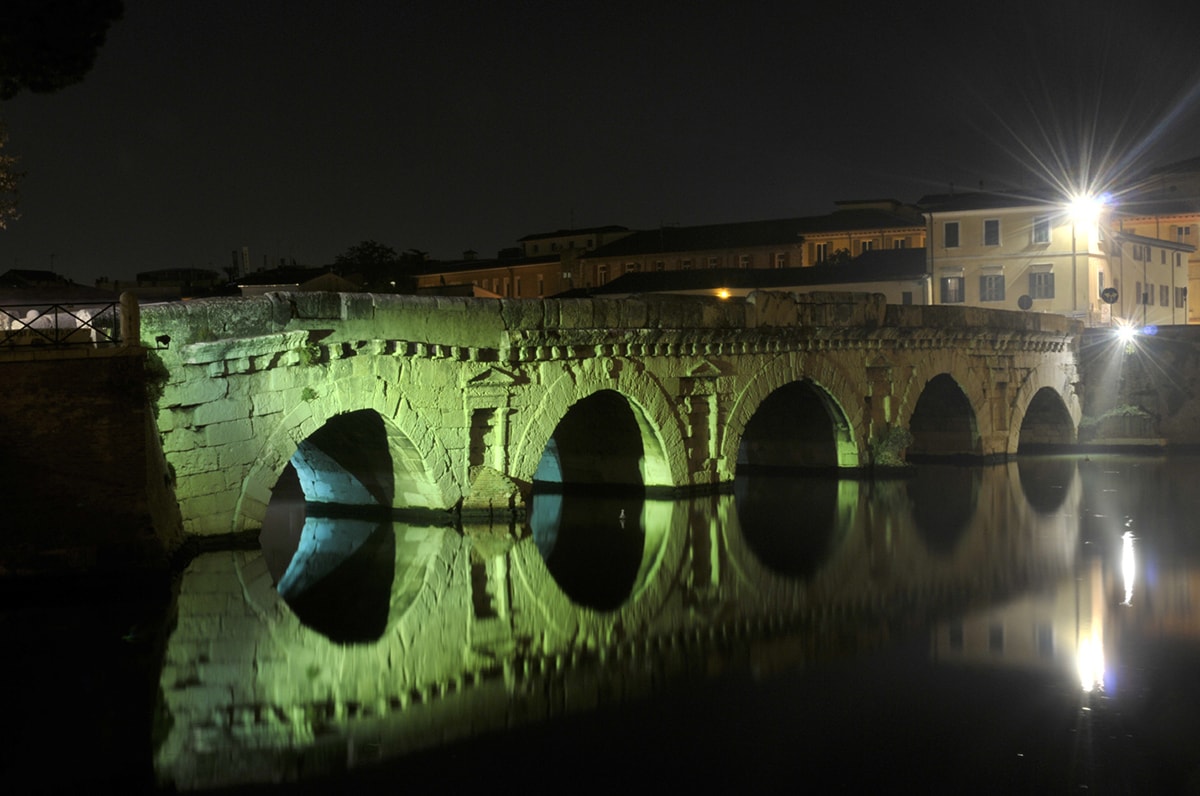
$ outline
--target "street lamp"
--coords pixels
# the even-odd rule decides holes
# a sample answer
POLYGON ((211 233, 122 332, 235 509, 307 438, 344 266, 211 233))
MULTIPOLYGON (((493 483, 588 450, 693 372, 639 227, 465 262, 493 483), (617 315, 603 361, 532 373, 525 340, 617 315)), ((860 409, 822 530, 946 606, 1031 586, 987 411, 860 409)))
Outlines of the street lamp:
POLYGON ((1067 204, 1067 214, 1071 222, 1071 259, 1072 281, 1072 312, 1078 311, 1077 273, 1077 229, 1082 226, 1087 232, 1089 258, 1088 261, 1090 266, 1090 242, 1093 237, 1093 230, 1097 227, 1105 202, 1105 197, 1084 193, 1072 195, 1067 204))

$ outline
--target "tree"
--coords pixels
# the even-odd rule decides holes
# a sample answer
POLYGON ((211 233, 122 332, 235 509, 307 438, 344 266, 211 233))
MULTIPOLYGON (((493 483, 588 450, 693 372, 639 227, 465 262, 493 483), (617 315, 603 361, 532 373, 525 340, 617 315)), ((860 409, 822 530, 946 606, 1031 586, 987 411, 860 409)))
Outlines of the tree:
MULTIPOLYGON (((0 5, 0 100, 11 99, 23 90, 41 93, 53 92, 80 81, 92 67, 110 25, 123 16, 123 0, 1 0, 0 5)), ((8 133, 0 122, 0 230, 19 217, 17 208, 19 183, 24 174, 16 170, 17 158, 4 152, 8 133)))
POLYGON ((0 5, 0 100, 10 99, 24 89, 39 93, 53 92, 82 80, 93 65, 111 24, 123 17, 123 0, 5 0, 0 5))
POLYGON ((395 250, 390 247, 372 240, 365 240, 351 247, 335 258, 335 266, 340 269, 368 269, 397 265, 400 259, 395 250))
POLYGON ((5 153, 4 149, 7 143, 7 131, 0 122, 0 229, 6 229, 9 223, 19 218, 18 203, 18 185, 23 174, 16 170, 17 158, 5 153))

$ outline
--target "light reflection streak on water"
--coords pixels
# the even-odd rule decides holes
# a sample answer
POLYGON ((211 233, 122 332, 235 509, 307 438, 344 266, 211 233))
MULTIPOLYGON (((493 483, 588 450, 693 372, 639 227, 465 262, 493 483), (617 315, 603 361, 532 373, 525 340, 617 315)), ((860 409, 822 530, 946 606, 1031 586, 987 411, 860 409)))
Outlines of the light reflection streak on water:
POLYGON ((1122 605, 1128 606, 1132 605, 1132 601, 1136 564, 1134 550, 1134 535, 1129 530, 1122 535, 1122 546, 1121 565, 1124 584, 1125 597, 1122 605))
POLYGON ((1103 639, 1101 634, 1090 634, 1081 639, 1077 654, 1077 664, 1081 687, 1085 693, 1090 693, 1098 688, 1102 690, 1105 676, 1105 658, 1103 646, 1103 639))

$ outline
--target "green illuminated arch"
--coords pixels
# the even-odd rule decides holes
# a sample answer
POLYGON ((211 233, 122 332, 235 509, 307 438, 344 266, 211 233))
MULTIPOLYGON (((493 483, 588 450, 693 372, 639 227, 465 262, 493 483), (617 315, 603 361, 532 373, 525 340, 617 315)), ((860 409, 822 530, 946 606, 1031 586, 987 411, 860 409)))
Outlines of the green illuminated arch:
POLYGON ((244 479, 235 517, 235 530, 251 530, 260 527, 275 483, 299 445, 336 416, 363 409, 373 409, 382 418, 387 448, 392 460, 392 486, 393 506, 403 508, 449 509, 461 498, 462 489, 454 480, 450 456, 433 431, 407 401, 387 394, 379 378, 359 376, 324 383, 320 396, 311 400, 298 399, 291 411, 281 414, 277 423, 261 444, 254 464, 244 479))
POLYGON ((722 461, 726 471, 722 475, 723 480, 732 480, 747 427, 764 404, 776 391, 803 381, 829 417, 833 439, 835 466, 839 468, 857 468, 860 464, 860 448, 855 429, 866 429, 862 417, 852 417, 845 409, 848 403, 838 396, 855 395, 854 381, 838 366, 828 359, 822 359, 820 373, 807 373, 802 355, 793 352, 781 355, 769 361, 750 378, 740 390, 732 408, 726 418, 724 435, 721 441, 722 461))

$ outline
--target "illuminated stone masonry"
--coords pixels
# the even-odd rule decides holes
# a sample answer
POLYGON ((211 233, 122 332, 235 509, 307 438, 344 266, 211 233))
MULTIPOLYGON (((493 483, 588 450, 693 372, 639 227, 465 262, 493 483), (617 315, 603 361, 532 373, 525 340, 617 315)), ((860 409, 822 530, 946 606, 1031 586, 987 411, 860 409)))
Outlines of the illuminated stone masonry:
POLYGON ((897 431, 913 431, 912 452, 1000 457, 1016 451, 1030 405, 1038 395, 1038 440, 1073 442, 1080 415, 1076 353, 1077 325, 1058 316, 952 307, 890 306, 876 295, 754 293, 742 301, 660 295, 632 299, 504 300, 327 293, 280 294, 244 299, 205 300, 143 307, 141 336, 161 385, 155 412, 187 534, 212 536, 258 529, 278 478, 290 460, 332 493, 307 498, 419 511, 521 512, 552 438, 572 436, 560 463, 572 482, 641 486, 658 493, 712 490, 731 481, 740 463, 795 463, 779 457, 807 455, 803 427, 791 446, 772 441, 786 425, 758 431, 751 424, 770 396, 799 382, 815 397, 834 439, 832 467, 851 469, 894 463, 897 431), (379 467, 369 474, 355 469, 341 453, 375 445, 379 467), (560 425, 575 406, 595 415, 569 434, 560 425), (937 429, 922 419, 934 412, 959 412, 959 421, 937 429), (620 464, 630 451, 638 453, 636 474, 620 464), (594 453, 614 437, 611 457, 594 453), (620 425, 626 406, 634 422, 620 425))

